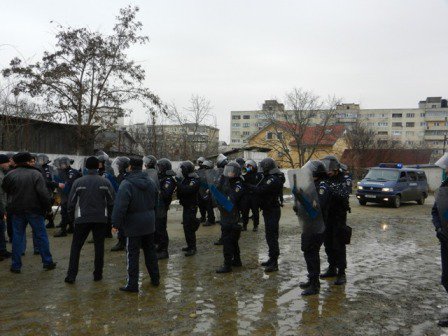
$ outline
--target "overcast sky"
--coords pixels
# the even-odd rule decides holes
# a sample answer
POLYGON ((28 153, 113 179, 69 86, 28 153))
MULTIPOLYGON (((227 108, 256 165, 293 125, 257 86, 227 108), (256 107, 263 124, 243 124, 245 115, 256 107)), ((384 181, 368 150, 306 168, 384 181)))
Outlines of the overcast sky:
MULTIPOLYGON (((448 96, 447 88, 448 70, 448 0, 237 0, 165 0, 153 1, 83 0, 72 1, 64 0, 22 0, 18 1, 2 1, 0 13, 0 67, 6 66, 11 58, 19 54, 36 62, 44 50, 53 48, 55 28, 49 21, 53 20, 63 25, 85 26, 109 33, 120 8, 132 3, 140 6, 139 18, 144 26, 144 33, 150 36, 150 43, 144 47, 132 50, 131 57, 143 63, 148 73, 147 85, 166 102, 175 102, 179 107, 187 106, 191 94, 199 94, 211 100, 223 140, 229 140, 230 110, 257 110, 265 99, 277 98, 282 101, 286 91, 295 87, 311 90, 322 96, 335 95, 347 102, 360 103, 363 108, 417 107, 418 101, 429 96, 448 96)), ((137 121, 145 120, 143 111, 135 111, 133 119, 137 121)))

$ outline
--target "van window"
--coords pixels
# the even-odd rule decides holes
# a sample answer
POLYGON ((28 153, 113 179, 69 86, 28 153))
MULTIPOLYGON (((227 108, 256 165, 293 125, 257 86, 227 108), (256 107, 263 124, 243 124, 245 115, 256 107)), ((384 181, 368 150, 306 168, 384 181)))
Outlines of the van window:
POLYGON ((408 172, 408 174, 410 181, 415 182, 413 181, 417 181, 417 174, 414 172, 410 172, 412 171, 408 172))
POLYGON ((406 172, 401 172, 400 175, 399 179, 400 177, 400 179, 405 178, 403 179, 407 180, 406 172))
POLYGON ((424 172, 418 172, 418 180, 421 181, 426 181, 426 176, 424 172))

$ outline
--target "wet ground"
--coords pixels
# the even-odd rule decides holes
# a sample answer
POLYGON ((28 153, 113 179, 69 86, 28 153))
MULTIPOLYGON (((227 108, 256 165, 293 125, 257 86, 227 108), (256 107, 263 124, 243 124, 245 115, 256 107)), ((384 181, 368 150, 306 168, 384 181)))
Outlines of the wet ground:
MULTIPOLYGON (((281 254, 279 273, 266 275, 258 265, 266 258, 267 252, 263 226, 257 234, 251 231, 243 232, 240 242, 244 266, 230 274, 218 275, 213 271, 222 263, 222 249, 211 244, 219 234, 218 226, 200 228, 198 232, 198 255, 187 258, 179 251, 184 245, 179 210, 170 211, 169 230, 171 235, 170 260, 160 261, 161 287, 153 288, 141 262, 141 290, 138 295, 119 292, 118 287, 124 284, 126 272, 125 253, 107 252, 116 241, 108 238, 103 282, 92 282, 93 260, 93 244, 86 244, 81 257, 80 272, 74 285, 65 284, 63 280, 66 272, 71 238, 51 238, 51 249, 58 266, 55 271, 42 271, 39 256, 32 256, 30 238, 21 275, 9 273, 9 261, 0 261, 0 335, 260 335, 442 335, 448 331, 438 328, 436 324, 438 318, 448 313, 448 296, 440 285, 440 258, 439 247, 430 219, 431 197, 424 206, 406 205, 397 210, 373 205, 361 208, 353 198, 349 223, 353 228, 352 244, 348 248, 348 284, 338 288, 323 281, 320 296, 301 298, 298 283, 305 278, 306 270, 300 247, 300 230, 290 204, 284 207, 281 222, 280 244, 281 254)), ((325 267, 325 254, 322 248, 321 258, 325 267)))

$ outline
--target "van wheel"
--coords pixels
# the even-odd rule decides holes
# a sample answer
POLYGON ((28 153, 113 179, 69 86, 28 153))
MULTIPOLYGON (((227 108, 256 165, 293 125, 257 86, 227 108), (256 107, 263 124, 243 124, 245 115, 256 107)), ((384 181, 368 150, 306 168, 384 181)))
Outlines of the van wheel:
POLYGON ((368 203, 364 200, 359 200, 359 204, 362 206, 364 206, 368 203))
POLYGON ((417 199, 417 204, 419 205, 423 205, 425 203, 425 199, 426 199, 424 194, 423 193, 418 201, 417 199))
POLYGON ((394 200, 393 205, 395 208, 399 208, 401 205, 401 196, 397 195, 394 200))

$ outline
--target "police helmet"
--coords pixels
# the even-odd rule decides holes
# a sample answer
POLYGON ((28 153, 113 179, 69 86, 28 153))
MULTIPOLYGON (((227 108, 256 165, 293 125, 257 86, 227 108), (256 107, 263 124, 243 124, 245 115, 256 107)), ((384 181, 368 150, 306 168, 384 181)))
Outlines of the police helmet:
POLYGON ((207 169, 212 169, 213 167, 213 163, 211 161, 207 160, 205 160, 202 164, 203 167, 207 169))
POLYGON ((268 174, 277 169, 278 169, 278 167, 276 163, 273 159, 268 157, 268 158, 263 159, 260 163, 260 168, 264 174, 268 174))
POLYGON ((196 161, 197 165, 199 166, 203 165, 203 163, 207 160, 203 157, 199 157, 196 161))
POLYGON ((339 170, 341 167, 341 165, 338 159, 333 155, 328 155, 322 159, 322 161, 328 171, 332 171, 339 170))
POLYGON ((171 171, 172 169, 172 165, 170 160, 166 158, 162 158, 157 161, 157 167, 160 174, 165 175, 167 171, 171 171))
POLYGON ((61 169, 65 169, 71 166, 71 162, 70 158, 63 156, 65 157, 61 157, 56 160, 55 159, 55 164, 57 168, 61 169))
POLYGON ((224 168, 228 163, 228 158, 222 154, 219 154, 217 158, 217 167, 220 168, 224 168))
POLYGON ((143 157, 143 162, 144 166, 148 169, 152 168, 156 168, 157 162, 157 160, 155 156, 151 155, 146 155, 148 156, 143 157))
POLYGON ((187 177, 192 173, 193 173, 195 168, 193 163, 190 161, 185 161, 181 163, 179 167, 182 173, 182 174, 185 178, 187 177))
POLYGON ((127 157, 122 156, 120 157, 116 157, 113 161, 111 166, 114 171, 115 175, 119 176, 117 175, 124 173, 129 166, 130 162, 130 159, 127 157))
POLYGON ((42 166, 42 165, 49 164, 51 162, 49 158, 46 154, 37 154, 37 160, 36 160, 38 164, 42 166))
POLYGON ((245 161, 244 158, 240 157, 241 158, 237 158, 235 161, 239 164, 241 168, 245 165, 245 161))
POLYGON ((241 167, 239 163, 235 161, 231 161, 225 166, 223 172, 223 176, 230 178, 236 178, 240 176, 241 174, 241 167))

